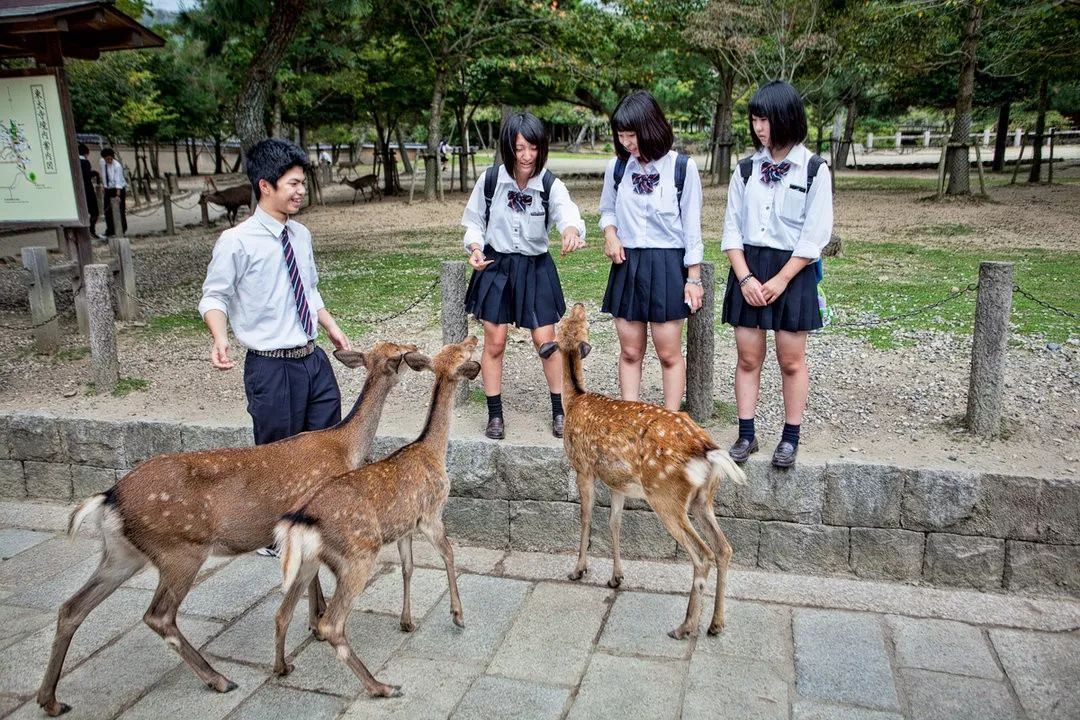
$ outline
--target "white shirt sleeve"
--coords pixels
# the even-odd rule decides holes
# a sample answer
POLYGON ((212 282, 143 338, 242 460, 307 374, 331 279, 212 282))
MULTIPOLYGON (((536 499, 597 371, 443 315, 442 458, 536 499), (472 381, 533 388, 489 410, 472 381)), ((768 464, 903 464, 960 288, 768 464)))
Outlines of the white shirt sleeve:
POLYGON ((583 240, 585 236, 585 227, 578 207, 573 201, 564 183, 556 178, 552 186, 549 200, 551 221, 558 230, 560 234, 570 227, 575 227, 583 240))
POLYGON ((743 250, 744 240, 742 231, 745 202, 746 186, 743 182, 740 171, 737 166, 729 182, 723 232, 721 246, 721 252, 734 249, 743 250))
POLYGON ((798 240, 793 251, 793 256, 815 260, 820 257, 821 250, 827 245, 831 237, 833 224, 833 209, 831 177, 828 167, 823 164, 819 169, 808 192, 807 205, 804 223, 798 240))
POLYGON ((686 173, 680 207, 685 245, 684 256, 684 266, 699 264, 703 258, 703 247, 701 227, 701 214, 703 203, 702 187, 699 172, 693 158, 688 158, 686 173))
POLYGON ((238 266, 241 248, 239 240, 231 233, 225 232, 219 239, 214 247, 202 290, 202 298, 198 306, 199 315, 204 317, 208 310, 217 309, 228 315, 228 307, 236 291, 236 283, 240 273, 238 266))
POLYGON ((485 235, 486 231, 484 185, 486 172, 481 174, 474 186, 472 193, 464 211, 460 225, 465 226, 464 245, 465 250, 468 254, 470 245, 478 244, 482 249, 485 245, 485 235))
POLYGON ((616 204, 617 194, 613 186, 614 169, 616 160, 612 159, 608 164, 605 170, 602 190, 599 208, 600 216, 599 226, 602 232, 607 226, 617 226, 616 213, 616 204))

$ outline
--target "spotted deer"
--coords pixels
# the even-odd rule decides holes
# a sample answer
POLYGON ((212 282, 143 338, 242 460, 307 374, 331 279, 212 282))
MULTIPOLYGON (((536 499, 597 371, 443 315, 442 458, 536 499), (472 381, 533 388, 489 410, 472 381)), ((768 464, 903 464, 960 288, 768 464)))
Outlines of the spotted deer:
MULTIPOLYGON (((71 707, 56 700, 56 688, 71 638, 88 614, 148 562, 158 569, 159 583, 143 621, 175 649, 201 680, 218 692, 228 692, 237 686, 213 669, 176 627, 176 613, 210 553, 232 555, 251 551, 273 543, 275 522, 322 479, 361 466, 368 456, 387 396, 406 367, 426 366, 428 359, 413 346, 379 342, 369 352, 337 351, 334 356, 349 368, 366 367, 367 374, 362 392, 348 416, 333 428, 305 433, 262 446, 162 455, 142 463, 105 492, 82 501, 73 512, 68 525, 71 535, 87 520, 97 521, 102 531, 103 553, 99 566, 85 585, 60 607, 51 656, 37 696, 38 704, 52 717, 66 712, 71 707)), ((314 629, 325 605, 317 577, 309 581, 309 625, 314 629)))
POLYGON ((373 174, 367 174, 354 179, 344 178, 340 180, 340 184, 346 184, 354 189, 353 205, 356 201, 357 193, 359 193, 367 200, 367 196, 364 192, 364 188, 370 188, 372 192, 372 201, 376 195, 382 200, 382 194, 378 182, 378 177, 373 174))
POLYGON ((252 207, 252 193, 251 186, 247 184, 229 187, 219 191, 212 177, 207 176, 204 181, 205 189, 201 192, 199 200, 200 206, 209 203, 225 207, 226 215, 231 227, 235 226, 240 206, 252 207))
POLYGON ((327 565, 337 578, 336 590, 318 624, 319 633, 333 646, 339 659, 357 675, 371 696, 396 697, 401 689, 377 681, 349 645, 344 628, 354 602, 370 578, 381 546, 396 541, 402 563, 404 591, 400 628, 408 633, 414 629, 410 606, 410 580, 413 568, 412 533, 418 528, 442 556, 447 572, 452 620, 458 627, 465 627, 457 584, 453 552, 444 530, 441 514, 451 488, 445 463, 454 393, 461 378, 475 379, 481 367, 472 358, 478 340, 473 336, 461 343, 444 346, 428 364, 436 375, 426 422, 418 439, 386 458, 321 484, 315 492, 282 518, 275 531, 282 554, 284 599, 276 617, 275 672, 284 676, 294 668, 284 660, 285 634, 304 585, 316 576, 321 563, 327 565))
POLYGON ((585 309, 579 302, 559 324, 556 342, 542 344, 539 353, 546 358, 557 349, 562 351, 564 375, 563 400, 565 411, 564 447, 576 475, 580 498, 581 528, 578 562, 569 579, 578 580, 587 572, 587 549, 594 498, 594 479, 601 479, 610 491, 613 574, 607 585, 616 589, 624 579, 619 551, 621 518, 625 497, 643 498, 657 514, 666 529, 691 558, 694 574, 685 620, 668 634, 677 640, 698 634, 702 596, 711 563, 717 565, 716 597, 709 635, 723 630, 726 575, 732 550, 714 515, 713 498, 723 478, 745 483, 745 474, 689 416, 642 402, 617 400, 585 390, 582 362, 590 350, 585 309), (688 519, 690 508, 701 523, 708 541, 703 541, 688 519))

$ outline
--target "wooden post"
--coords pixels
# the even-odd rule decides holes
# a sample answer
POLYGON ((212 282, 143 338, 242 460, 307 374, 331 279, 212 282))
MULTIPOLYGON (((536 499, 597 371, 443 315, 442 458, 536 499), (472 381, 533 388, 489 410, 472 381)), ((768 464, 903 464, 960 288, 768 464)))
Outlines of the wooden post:
POLYGON ((117 239, 116 243, 117 307, 119 320, 132 321, 138 319, 140 310, 136 295, 135 271, 130 239, 125 237, 117 239))
POLYGON ((984 438, 995 438, 1000 434, 1008 334, 1013 292, 1013 263, 984 261, 980 265, 979 282, 976 302, 966 424, 973 433, 984 438))
POLYGON ((939 199, 944 195, 945 185, 946 160, 949 142, 943 144, 938 167, 938 179, 936 191, 936 195, 939 199))
POLYGON ((704 292, 702 308, 690 315, 687 332, 686 408, 690 416, 700 423, 706 423, 714 414, 713 384, 713 374, 715 302, 715 294, 714 290, 715 274, 714 263, 704 262, 700 266, 702 285, 704 292))
MULTIPOLYGON (((443 261, 441 267, 441 296, 442 340, 444 344, 461 342, 465 339, 468 331, 468 323, 465 308, 466 281, 465 276, 465 263, 461 261, 443 261)), ((468 382, 461 382, 454 402, 459 405, 467 401, 471 391, 468 382)))
POLYGON ((114 238, 123 236, 124 233, 120 211, 120 199, 118 194, 111 198, 107 210, 111 215, 114 232, 114 238))
POLYGON ((420 164, 418 160, 413 167, 413 171, 410 176, 410 185, 408 205, 411 205, 413 202, 415 186, 417 168, 420 164))
MULTIPOLYGON (((449 191, 453 192, 454 188, 455 176, 455 162, 458 156, 458 152, 451 151, 450 164, 450 186, 449 191)), ((440 163, 440 174, 441 172, 441 161, 440 163)), ((463 156, 461 160, 464 160, 463 156)))
POLYGON ((56 315, 55 302, 48 262, 46 247, 23 247, 21 252, 23 264, 30 276, 29 285, 29 300, 32 324, 36 326, 33 332, 38 353, 47 354, 55 352, 60 346, 59 326, 56 315))
POLYGON ((1054 154, 1055 136, 1056 128, 1051 128, 1049 132, 1049 147, 1048 170, 1048 184, 1053 184, 1053 175, 1054 169, 1053 165, 1054 159, 1054 154))
POLYGON ((71 279, 77 322, 80 334, 88 337, 90 325, 89 314, 86 293, 84 269, 92 260, 91 238, 88 227, 66 227, 64 230, 68 256, 75 265, 76 270, 71 279))
POLYGON ((201 223, 203 228, 209 228, 209 217, 208 202, 203 201, 200 202, 201 210, 201 223))
POLYGON ((980 148, 979 144, 975 143, 974 147, 976 156, 976 161, 981 194, 986 195, 986 189, 985 180, 980 148))
POLYGON ((1025 134, 1020 141, 1020 148, 1017 160, 1014 166, 1014 170, 1009 184, 1015 184, 1017 176, 1022 160, 1027 139, 1025 134))
POLYGON ((171 193, 171 183, 158 179, 157 184, 158 193, 162 200, 166 224, 166 231, 167 235, 172 236, 176 235, 173 212, 171 193))
POLYGON ((85 267, 85 275, 90 321, 90 337, 92 380, 98 393, 108 393, 114 390, 119 379, 119 370, 116 339, 111 298, 109 288, 110 267, 102 264, 92 264, 85 267))

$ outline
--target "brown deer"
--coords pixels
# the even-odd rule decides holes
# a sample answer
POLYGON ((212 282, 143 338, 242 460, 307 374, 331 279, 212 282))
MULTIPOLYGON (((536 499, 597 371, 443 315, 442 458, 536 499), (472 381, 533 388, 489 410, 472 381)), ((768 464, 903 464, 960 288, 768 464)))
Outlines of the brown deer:
POLYGON ((726 575, 732 550, 716 519, 713 508, 713 496, 724 477, 745 483, 744 473, 702 428, 685 415, 643 402, 617 400, 585 390, 582 360, 589 353, 588 326, 584 308, 579 302, 558 326, 557 342, 546 343, 538 350, 544 358, 561 349, 564 369, 563 398, 565 413, 564 446, 576 476, 580 496, 581 530, 578 561, 569 578, 578 581, 587 571, 587 548, 593 504, 594 480, 600 478, 610 491, 613 574, 607 585, 616 589, 623 580, 619 546, 622 508, 626 497, 643 498, 656 513, 667 530, 692 559, 694 575, 685 621, 668 634, 676 639, 697 635, 700 617, 701 597, 711 564, 715 563, 717 571, 715 606, 708 634, 715 634, 723 630, 726 575), (703 526, 708 542, 703 541, 688 519, 689 508, 703 526))
POLYGON ((206 188, 200 193, 199 204, 204 205, 210 203, 225 207, 227 218, 231 226, 235 226, 239 208, 245 206, 251 209, 252 197, 252 190, 250 184, 229 187, 219 192, 212 177, 206 177, 205 182, 206 188))
POLYGON ((284 656, 285 633, 303 589, 324 562, 336 576, 337 586, 318 625, 319 632, 334 648, 338 656, 360 679, 369 695, 391 697, 400 695, 400 688, 378 682, 352 650, 345 635, 345 625, 354 601, 369 580, 381 546, 396 541, 402 562, 404 596, 400 627, 408 633, 414 629, 408 597, 412 567, 411 535, 418 528, 442 556, 447 570, 453 623, 464 628, 463 613, 457 586, 453 552, 443 527, 442 513, 450 488, 445 462, 454 392, 461 378, 475 379, 481 367, 472 358, 478 340, 473 336, 461 343, 444 346, 428 365, 436 375, 426 423, 417 440, 388 457, 323 483, 280 522, 275 531, 282 554, 285 597, 276 617, 275 672, 283 676, 293 669, 284 656))
POLYGON ((372 201, 376 195, 382 200, 382 195, 377 176, 373 174, 367 174, 354 179, 342 178, 339 183, 347 185, 354 189, 354 195, 352 203, 355 204, 358 192, 365 200, 369 200, 364 192, 364 188, 370 188, 372 191, 372 201))
MULTIPOLYGON (((333 428, 300 434, 268 445, 156 456, 142 463, 107 491, 83 500, 72 513, 68 532, 73 534, 85 520, 95 519, 102 529, 103 553, 100 564, 86 584, 60 607, 51 656, 36 699, 51 717, 67 711, 70 707, 56 701, 55 692, 71 638, 88 614, 149 561, 159 570, 159 584, 143 620, 175 649, 203 682, 219 692, 228 692, 237 686, 213 669, 177 629, 176 614, 203 563, 211 553, 231 555, 252 551, 273 542, 275 523, 321 479, 360 467, 369 453, 387 396, 406 367, 423 367, 430 361, 413 346, 379 342, 370 352, 338 351, 334 355, 349 368, 365 367, 367 372, 362 392, 347 417, 333 428)), ((316 577, 309 584, 309 625, 314 629, 325 604, 316 577)))

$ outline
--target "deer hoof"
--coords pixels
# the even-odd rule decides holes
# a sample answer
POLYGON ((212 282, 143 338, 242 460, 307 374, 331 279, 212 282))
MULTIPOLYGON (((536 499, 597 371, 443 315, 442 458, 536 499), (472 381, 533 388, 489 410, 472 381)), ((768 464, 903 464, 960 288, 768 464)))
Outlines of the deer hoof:
POLYGON ((610 588, 616 588, 620 587, 623 580, 623 576, 618 575, 612 577, 607 584, 610 588))
POLYGON ((403 693, 400 686, 390 685, 378 685, 371 694, 373 697, 394 698, 402 697, 403 693))
POLYGON ((51 717, 57 717, 66 713, 72 709, 71 706, 65 703, 62 703, 54 701, 40 705, 47 715, 51 717))
POLYGON ((221 679, 206 683, 208 687, 220 693, 226 693, 236 689, 239 685, 223 677, 219 678, 221 679))
POLYGON ((321 634, 317 627, 308 626, 310 631, 315 640, 321 642, 325 641, 325 637, 321 634))
POLYGON ((710 625, 707 632, 709 636, 714 636, 719 634, 723 631, 725 626, 723 622, 709 624, 710 625))
POLYGON ((284 663, 280 665, 275 664, 274 673, 279 676, 286 676, 290 674, 295 668, 294 664, 290 663, 284 663))
POLYGON ((453 623, 460 628, 464 628, 465 624, 461 613, 453 613, 452 616, 453 623))
POLYGON ((411 621, 404 621, 404 620, 400 622, 400 628, 403 632, 410 633, 416 629, 416 625, 411 621))
POLYGON ((576 569, 567 575, 569 579, 575 581, 579 580, 588 573, 588 568, 583 568, 581 569, 576 569))
POLYGON ((693 636, 694 634, 682 626, 680 626, 668 632, 669 637, 678 640, 682 640, 693 636))

